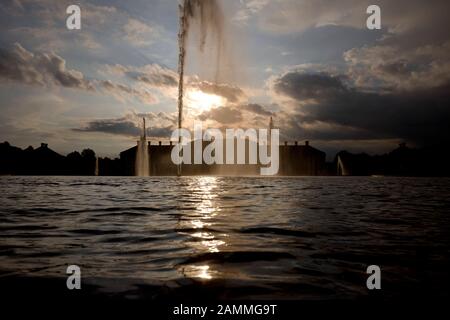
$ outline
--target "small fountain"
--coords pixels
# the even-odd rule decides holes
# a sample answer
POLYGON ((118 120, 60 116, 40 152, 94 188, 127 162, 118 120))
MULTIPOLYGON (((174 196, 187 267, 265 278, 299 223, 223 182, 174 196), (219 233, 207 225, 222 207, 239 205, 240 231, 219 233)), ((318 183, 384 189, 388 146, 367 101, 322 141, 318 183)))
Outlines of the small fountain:
POLYGON ((143 133, 140 138, 138 142, 137 148, 135 168, 135 175, 138 176, 149 176, 149 159, 148 146, 146 138, 146 131, 145 118, 143 118, 143 133))
POLYGON ((95 170, 95 176, 99 176, 99 157, 96 157, 95 170))

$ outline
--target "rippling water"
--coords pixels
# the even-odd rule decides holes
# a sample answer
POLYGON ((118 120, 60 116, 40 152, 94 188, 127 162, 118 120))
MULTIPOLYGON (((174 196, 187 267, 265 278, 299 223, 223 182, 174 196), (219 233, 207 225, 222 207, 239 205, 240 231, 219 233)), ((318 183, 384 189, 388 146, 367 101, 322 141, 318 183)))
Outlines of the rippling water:
POLYGON ((382 292, 385 297, 408 295, 449 295, 449 290, 445 284, 449 279, 450 255, 450 180, 442 178, 308 177, 289 178, 177 177, 149 178, 116 177, 0 177, 0 279, 17 279, 23 277, 65 278, 66 265, 75 264, 81 266, 83 283, 93 285, 97 293, 152 298, 195 288, 204 294, 219 298, 248 299, 350 299, 368 296, 365 271, 368 265, 380 265, 382 272, 382 292))

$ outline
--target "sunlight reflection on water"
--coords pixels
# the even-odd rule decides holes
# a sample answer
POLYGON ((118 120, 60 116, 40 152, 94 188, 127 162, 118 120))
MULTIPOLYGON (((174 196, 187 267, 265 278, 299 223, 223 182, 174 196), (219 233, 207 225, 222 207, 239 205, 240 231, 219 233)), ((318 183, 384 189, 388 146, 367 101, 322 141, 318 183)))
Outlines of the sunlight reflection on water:
MULTIPOLYGON (((190 195, 192 195, 192 200, 197 200, 196 209, 184 217, 184 219, 180 225, 181 228, 188 228, 198 229, 198 231, 188 234, 193 240, 186 243, 198 254, 207 253, 215 253, 220 252, 221 247, 226 246, 226 242, 217 238, 213 233, 203 230, 206 229, 214 229, 214 225, 211 221, 212 218, 220 214, 220 208, 216 202, 218 196, 217 191, 219 188, 216 177, 199 177, 190 182, 187 188, 190 195)), ((187 267, 183 266, 182 271, 186 276, 206 280, 213 279, 213 275, 218 273, 208 265, 192 265, 187 267)))
POLYGON ((123 285, 125 291, 146 283, 156 288, 171 284, 182 287, 194 283, 210 286, 225 283, 243 294, 264 298, 284 295, 288 297, 353 297, 365 290, 364 267, 379 262, 391 269, 382 275, 385 287, 398 288, 397 293, 411 292, 410 287, 423 288, 424 275, 436 275, 435 292, 449 292, 445 285, 449 270, 450 222, 449 207, 450 179, 421 178, 321 177, 271 178, 227 177, 0 177, 0 279, 6 275, 64 277, 67 264, 81 265, 85 279, 108 279, 101 285, 116 293, 118 283, 129 281, 132 285, 123 285))

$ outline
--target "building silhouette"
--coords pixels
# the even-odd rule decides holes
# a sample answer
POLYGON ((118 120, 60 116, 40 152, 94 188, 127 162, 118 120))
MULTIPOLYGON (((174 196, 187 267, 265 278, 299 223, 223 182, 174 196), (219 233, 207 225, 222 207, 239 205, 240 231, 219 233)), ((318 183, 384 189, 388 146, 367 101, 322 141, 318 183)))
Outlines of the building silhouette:
MULTIPOLYGON (((279 168, 278 175, 288 176, 291 175, 323 175, 327 174, 325 162, 327 157, 325 153, 309 145, 307 140, 303 146, 296 143, 285 143, 279 147, 279 168)), ((235 164, 219 164, 207 165, 202 159, 202 164, 194 164, 194 141, 187 146, 191 148, 191 164, 182 164, 182 175, 260 175, 261 163, 251 164, 249 157, 249 141, 245 140, 245 164, 237 164, 237 138, 234 143, 234 148, 235 164)), ((148 145, 150 175, 155 176, 177 175, 177 166, 172 162, 171 153, 174 146, 171 142, 164 144, 160 141, 156 144, 149 142, 148 145)), ((135 175, 135 166, 137 151, 137 145, 120 153, 120 160, 123 165, 125 175, 135 175)), ((202 152, 210 142, 208 141, 202 141, 202 152)), ((225 154, 226 140, 223 143, 223 154, 225 154)), ((267 145, 257 145, 258 148, 267 148, 267 145)))
MULTIPOLYGON (((226 140, 222 141, 223 151, 222 155, 226 154, 227 145, 234 145, 234 164, 216 164, 208 165, 202 160, 202 164, 194 164, 194 160, 195 142, 190 142, 186 148, 190 148, 191 152, 191 164, 181 164, 181 171, 182 175, 234 175, 247 176, 260 175, 260 170, 263 165, 258 160, 256 164, 251 162, 249 153, 251 148, 249 138, 244 138, 240 141, 234 137, 234 141, 226 140), (245 144, 245 164, 237 164, 237 146, 239 142, 245 144)), ((308 140, 304 145, 300 145, 296 142, 292 143, 284 142, 284 144, 279 146, 279 168, 278 175, 322 175, 326 174, 326 154, 310 145, 308 140)), ((174 145, 170 142, 164 144, 160 141, 156 144, 149 141, 148 146, 149 171, 151 176, 165 176, 178 174, 178 166, 172 162, 171 155, 174 145)), ((120 153, 120 160, 123 165, 125 175, 136 175, 135 168, 138 146, 141 141, 138 141, 137 145, 120 153)), ((273 119, 270 116, 269 127, 268 145, 256 143, 257 153, 259 156, 259 148, 268 148, 270 151, 271 131, 274 127, 273 119)), ((202 153, 211 141, 201 141, 202 153)))
MULTIPOLYGON (((382 175, 391 176, 450 176, 450 153, 446 148, 432 147, 418 149, 409 147, 402 142, 399 147, 388 153, 382 155, 354 154, 347 151, 338 152, 333 162, 326 163, 325 158, 325 153, 313 147, 307 141, 301 145, 296 142, 292 143, 283 143, 279 148, 279 169, 278 176, 306 176, 323 175, 356 176, 382 175)), ((16 147, 6 142, 0 144, 0 175, 50 175, 105 176, 130 176, 135 175, 135 166, 137 151, 137 146, 128 149, 120 153, 120 158, 113 159, 105 158, 97 158, 93 150, 85 149, 81 153, 76 151, 64 156, 54 151, 44 142, 36 149, 30 146, 24 149, 16 147)), ((182 164, 182 175, 234 175, 245 176, 260 175, 261 164, 249 164, 249 156, 247 151, 245 157, 245 164, 221 164, 208 165, 203 162, 199 165, 187 164, 182 164)), ((172 162, 171 153, 174 146, 170 143, 154 143, 148 142, 150 176, 177 176, 177 166, 172 162)), ((237 162, 237 141, 235 141, 235 163, 237 162)), ((203 150, 210 141, 203 141, 201 145, 203 150)), ((194 143, 190 144, 193 163, 194 143)), ((245 149, 248 150, 248 139, 245 143, 245 149)))

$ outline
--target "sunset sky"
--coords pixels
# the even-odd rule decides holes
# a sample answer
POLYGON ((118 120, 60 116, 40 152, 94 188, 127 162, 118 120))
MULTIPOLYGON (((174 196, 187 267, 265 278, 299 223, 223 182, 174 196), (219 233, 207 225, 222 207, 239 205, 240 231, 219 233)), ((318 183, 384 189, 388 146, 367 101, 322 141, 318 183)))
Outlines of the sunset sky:
MULTIPOLYGON (((399 142, 406 141, 411 145, 425 145, 448 142, 450 138, 450 2, 443 0, 422 1, 416 0, 386 1, 227 0, 221 1, 225 26, 223 40, 228 56, 222 56, 219 76, 207 44, 203 53, 196 51, 194 36, 188 49, 186 107, 186 127, 194 119, 201 119, 213 128, 266 128, 272 115, 276 126, 280 128, 282 140, 310 140, 311 144, 327 152, 329 157, 339 150, 385 152, 394 149, 399 142), (382 8, 382 30, 366 29, 366 6, 376 3, 382 8)), ((139 133, 139 119, 144 115, 148 118, 149 134, 154 140, 167 139, 177 123, 178 0, 77 1, 81 8, 82 30, 66 30, 66 7, 73 1, 28 0, 1 0, 0 7, 0 140, 22 147, 47 142, 52 149, 63 154, 88 147, 93 149, 101 156, 114 156, 135 144, 139 133)))

